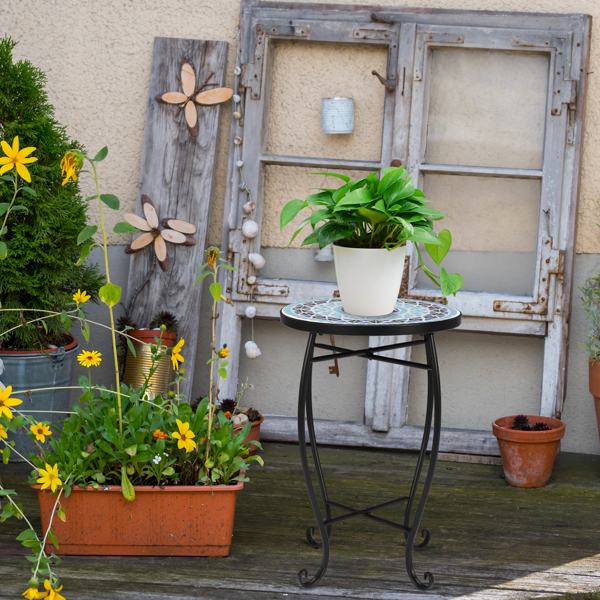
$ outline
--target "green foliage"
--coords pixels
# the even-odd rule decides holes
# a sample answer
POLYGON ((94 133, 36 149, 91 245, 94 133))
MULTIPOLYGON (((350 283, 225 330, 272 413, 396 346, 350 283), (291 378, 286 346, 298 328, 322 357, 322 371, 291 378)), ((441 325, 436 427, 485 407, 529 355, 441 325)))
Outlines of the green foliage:
MULTIPOLYGON (((2 237, 8 248, 7 258, 0 263, 0 301, 4 309, 17 308, 61 311, 78 289, 86 290, 96 302, 103 279, 95 265, 76 265, 84 246, 78 246, 78 236, 87 224, 87 205, 80 195, 77 184, 69 183, 63 187, 60 164, 63 156, 70 149, 80 147, 67 136, 65 129, 57 123, 45 89, 46 75, 28 61, 13 62, 12 52, 16 43, 6 36, 0 43, 0 136, 9 143, 18 135, 21 147, 36 146, 37 162, 27 165, 32 178, 30 186, 35 195, 28 193, 18 199, 28 210, 12 210, 7 222, 8 232, 2 237)), ((64 341, 64 326, 57 317, 46 321, 47 330, 34 324, 19 328, 6 335, 0 342, 2 346, 23 349, 45 348, 49 341, 64 341)), ((0 313, 0 331, 5 331, 21 324, 19 311, 0 313)), ((15 187, 3 179, 0 183, 0 206, 12 199, 15 187)), ((23 311, 23 316, 28 321, 41 315, 37 313, 23 311)))
POLYGON ((588 317, 589 323, 588 337, 585 342, 580 343, 580 347, 589 351, 589 360, 595 362, 600 362, 600 273, 596 273, 596 275, 587 279, 584 286, 578 288, 583 295, 581 299, 588 317))
MULTIPOLYGON (((404 167, 392 167, 381 170, 379 179, 374 173, 353 182, 348 176, 332 173, 318 174, 339 177, 344 182, 338 189, 320 189, 319 193, 310 195, 303 201, 298 199, 288 202, 282 210, 280 222, 282 228, 293 220, 301 210, 307 208, 313 213, 301 222, 293 233, 290 244, 306 225, 311 225, 312 231, 304 240, 302 245, 317 243, 321 249, 330 244, 354 248, 376 248, 393 250, 411 241, 417 245, 422 243, 438 267, 450 248, 452 240, 449 230, 443 230, 437 236, 433 230, 433 221, 444 219, 446 215, 425 205, 430 202, 421 191, 415 188, 404 167)), ((449 274, 442 268, 440 275, 433 273, 421 261, 419 266, 432 281, 441 288, 444 296, 456 293, 463 286, 463 278, 458 274, 449 274)))

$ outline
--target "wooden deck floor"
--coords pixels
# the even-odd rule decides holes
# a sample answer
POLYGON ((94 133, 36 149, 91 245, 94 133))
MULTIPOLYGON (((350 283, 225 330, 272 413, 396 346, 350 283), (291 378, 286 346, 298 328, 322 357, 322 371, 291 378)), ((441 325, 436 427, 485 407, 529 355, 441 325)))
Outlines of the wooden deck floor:
MULTIPOLYGON (((67 557, 58 568, 67 600, 165 600, 169 599, 292 600, 349 598, 387 600, 415 600, 426 595, 429 600, 457 597, 511 599, 584 595, 588 598, 600 598, 600 457, 564 454, 558 458, 552 484, 539 490, 521 490, 506 485, 499 466, 445 462, 439 463, 423 524, 433 533, 430 548, 414 555, 418 575, 430 569, 437 581, 430 592, 418 592, 408 580, 403 561, 404 541, 402 533, 361 518, 334 526, 329 571, 319 587, 303 591, 296 582, 296 573, 306 567, 312 577, 320 562, 320 551, 312 549, 304 540, 305 529, 314 522, 304 485, 297 445, 265 444, 265 468, 253 468, 252 481, 238 497, 231 555, 226 559, 182 558, 67 557)), ((332 500, 360 507, 376 504, 406 493, 415 460, 415 454, 326 448, 320 452, 332 500)), ((13 518, 0 525, 0 599, 20 598, 28 577, 28 564, 14 535, 22 527, 13 518)), ((35 515, 34 524, 39 525, 36 498, 24 483, 26 469, 20 465, 0 466, 0 475, 5 486, 17 489, 29 515, 35 515)), ((393 507, 377 514, 387 518, 399 519, 393 507)))

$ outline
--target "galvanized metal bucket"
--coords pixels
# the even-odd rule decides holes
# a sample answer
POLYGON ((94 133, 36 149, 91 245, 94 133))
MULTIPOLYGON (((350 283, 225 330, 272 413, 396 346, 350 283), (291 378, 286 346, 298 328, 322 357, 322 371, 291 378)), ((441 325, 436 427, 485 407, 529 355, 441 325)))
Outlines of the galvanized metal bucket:
POLYGON ((336 98, 326 98, 322 99, 322 132, 328 134, 349 134, 354 132, 354 102, 353 98, 334 97, 336 98))
MULTIPOLYGON (((25 411, 44 411, 30 413, 36 421, 46 421, 56 425, 68 415, 64 413, 70 410, 70 389, 53 389, 72 385, 76 354, 78 345, 75 339, 75 345, 69 343, 67 351, 63 346, 50 353, 23 353, 1 352, 0 357, 4 365, 4 372, 0 376, 0 380, 6 386, 13 386, 13 396, 23 400, 23 404, 16 407, 25 411), (30 396, 14 392, 30 390, 42 387, 43 391, 32 391, 30 396)), ((9 433, 8 440, 15 440, 15 452, 11 453, 10 461, 22 461, 17 452, 28 458, 31 452, 39 453, 39 448, 31 441, 29 429, 23 431, 16 435, 9 433)), ((52 426, 53 438, 58 435, 58 430, 52 426)), ((46 437, 46 447, 49 442, 46 437)))

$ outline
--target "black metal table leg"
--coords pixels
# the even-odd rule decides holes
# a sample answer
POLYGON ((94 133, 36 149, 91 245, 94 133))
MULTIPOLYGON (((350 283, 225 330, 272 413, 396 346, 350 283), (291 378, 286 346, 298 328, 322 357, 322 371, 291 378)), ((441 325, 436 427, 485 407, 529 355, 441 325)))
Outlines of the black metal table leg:
POLYGON ((412 553, 414 549, 422 549, 429 543, 430 535, 427 530, 423 530, 424 541, 418 546, 413 545, 415 541, 431 487, 437 460, 441 429, 441 391, 435 343, 433 334, 425 335, 427 362, 430 367, 428 374, 428 402, 424 435, 416 471, 405 516, 405 526, 410 518, 410 509, 415 495, 419 477, 423 463, 428 442, 431 423, 431 413, 433 412, 434 419, 432 449, 426 478, 421 496, 411 528, 407 538, 407 545, 405 553, 406 566, 409 577, 416 587, 423 590, 431 588, 434 584, 434 576, 429 572, 425 572, 424 576, 425 582, 420 581, 414 570, 412 553))
POLYGON ((329 511, 328 501, 316 448, 316 441, 314 435, 314 426, 312 416, 311 382, 312 378, 312 363, 316 334, 311 332, 308 342, 301 377, 298 410, 298 433, 301 461, 307 489, 322 541, 323 552, 321 565, 317 573, 312 579, 308 579, 308 570, 302 569, 298 574, 298 582, 304 589, 313 586, 319 582, 325 574, 329 559, 329 533, 324 521, 312 481, 308 460, 306 445, 305 424, 305 416, 309 415, 308 424, 310 441, 321 490, 324 496, 325 508, 329 511))

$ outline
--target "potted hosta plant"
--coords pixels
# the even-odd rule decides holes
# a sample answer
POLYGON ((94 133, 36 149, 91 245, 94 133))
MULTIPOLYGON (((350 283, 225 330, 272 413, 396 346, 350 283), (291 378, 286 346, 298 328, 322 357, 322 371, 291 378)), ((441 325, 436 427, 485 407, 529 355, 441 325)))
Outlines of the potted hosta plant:
POLYGON ((333 173, 325 173, 345 181, 338 189, 322 189, 304 200, 292 200, 283 207, 280 219, 282 228, 293 220, 302 209, 309 209, 312 213, 300 223, 293 234, 290 244, 306 225, 311 225, 312 231, 303 241, 302 245, 317 243, 321 249, 332 243, 335 266, 341 301, 345 311, 360 316, 378 316, 391 313, 395 306, 402 279, 407 240, 414 242, 419 253, 420 268, 441 290, 444 297, 457 292, 464 285, 460 274, 448 274, 442 266, 439 276, 426 267, 421 260, 419 244, 424 244, 425 249, 438 266, 449 250, 452 240, 450 232, 446 229, 437 234, 433 231, 433 221, 442 219, 446 215, 426 205, 430 202, 421 191, 415 188, 405 169, 401 166, 382 169, 379 177, 374 173, 355 181, 344 175, 333 173))
POLYGON ((554 463, 558 450, 560 442, 565 433, 565 424, 558 419, 532 415, 515 415, 497 419, 493 424, 493 433, 497 439, 501 455, 506 481, 511 485, 518 487, 543 487, 549 483, 554 463))
POLYGON ((587 340, 579 345, 588 351, 589 355, 588 359, 589 365, 589 389, 594 399, 599 435, 600 437, 600 273, 587 279, 584 286, 579 288, 582 293, 582 301, 589 320, 589 328, 587 340))
MULTIPOLYGON (((213 390, 227 375, 227 349, 216 350, 213 324, 210 366, 211 392, 194 411, 179 392, 179 383, 185 375, 181 347, 166 348, 160 341, 167 326, 161 325, 157 343, 151 345, 152 366, 144 384, 137 388, 123 384, 119 376, 116 337, 129 334, 115 329, 113 307, 120 301, 121 289, 110 281, 103 213, 105 205, 118 210, 118 198, 100 193, 96 167, 108 155, 105 147, 93 158, 77 150, 64 157, 67 179, 78 175, 85 161, 93 173, 98 203, 107 281, 98 294, 108 309, 112 339, 112 357, 103 357, 98 351, 81 351, 78 361, 88 368, 88 377, 79 378, 82 394, 71 413, 57 427, 33 418, 8 386, 0 395, 0 444, 5 462, 15 450, 5 433, 26 426, 39 452, 21 457, 32 464, 31 484, 37 489, 44 533, 41 537, 25 517, 13 490, 0 489, 3 519, 13 516, 25 519, 26 528, 17 538, 32 551, 32 577, 23 595, 27 598, 42 597, 40 577, 50 598, 61 599, 53 545, 60 554, 227 556, 230 547, 236 494, 243 488, 250 460, 262 463, 261 457, 249 455, 250 447, 244 441, 250 430, 250 423, 236 433, 231 419, 218 410, 213 390), (164 396, 149 391, 148 380, 161 361, 170 361, 178 384, 164 396), (114 383, 95 381, 92 371, 104 359, 114 365, 114 383), (64 433, 58 440, 53 433, 61 428, 64 433)), ((217 279, 219 268, 230 268, 215 248, 209 248, 199 279, 212 275, 213 316, 222 297, 217 279)), ((64 311, 70 319, 89 327, 79 308, 64 311)), ((57 313, 42 313, 39 318, 49 319, 57 313)))
MULTIPOLYGON (((0 361, 3 365, 0 387, 9 386, 16 392, 39 388, 27 401, 42 419, 55 423, 69 407, 70 389, 61 389, 71 384, 77 351, 77 339, 67 330, 71 319, 63 307, 77 312, 86 300, 96 301, 103 278, 95 265, 81 264, 86 255, 85 245, 78 237, 87 224, 87 204, 81 196, 77 184, 62 185, 61 158, 74 143, 69 139, 64 128, 56 120, 45 89, 46 75, 28 61, 13 61, 14 41, 5 37, 0 42, 0 111, 2 115, 0 131, 0 306, 4 309, 0 314, 0 361)), ((36 448, 27 435, 11 434, 24 456, 36 448)), ((25 394, 16 394, 23 401, 25 394)))

